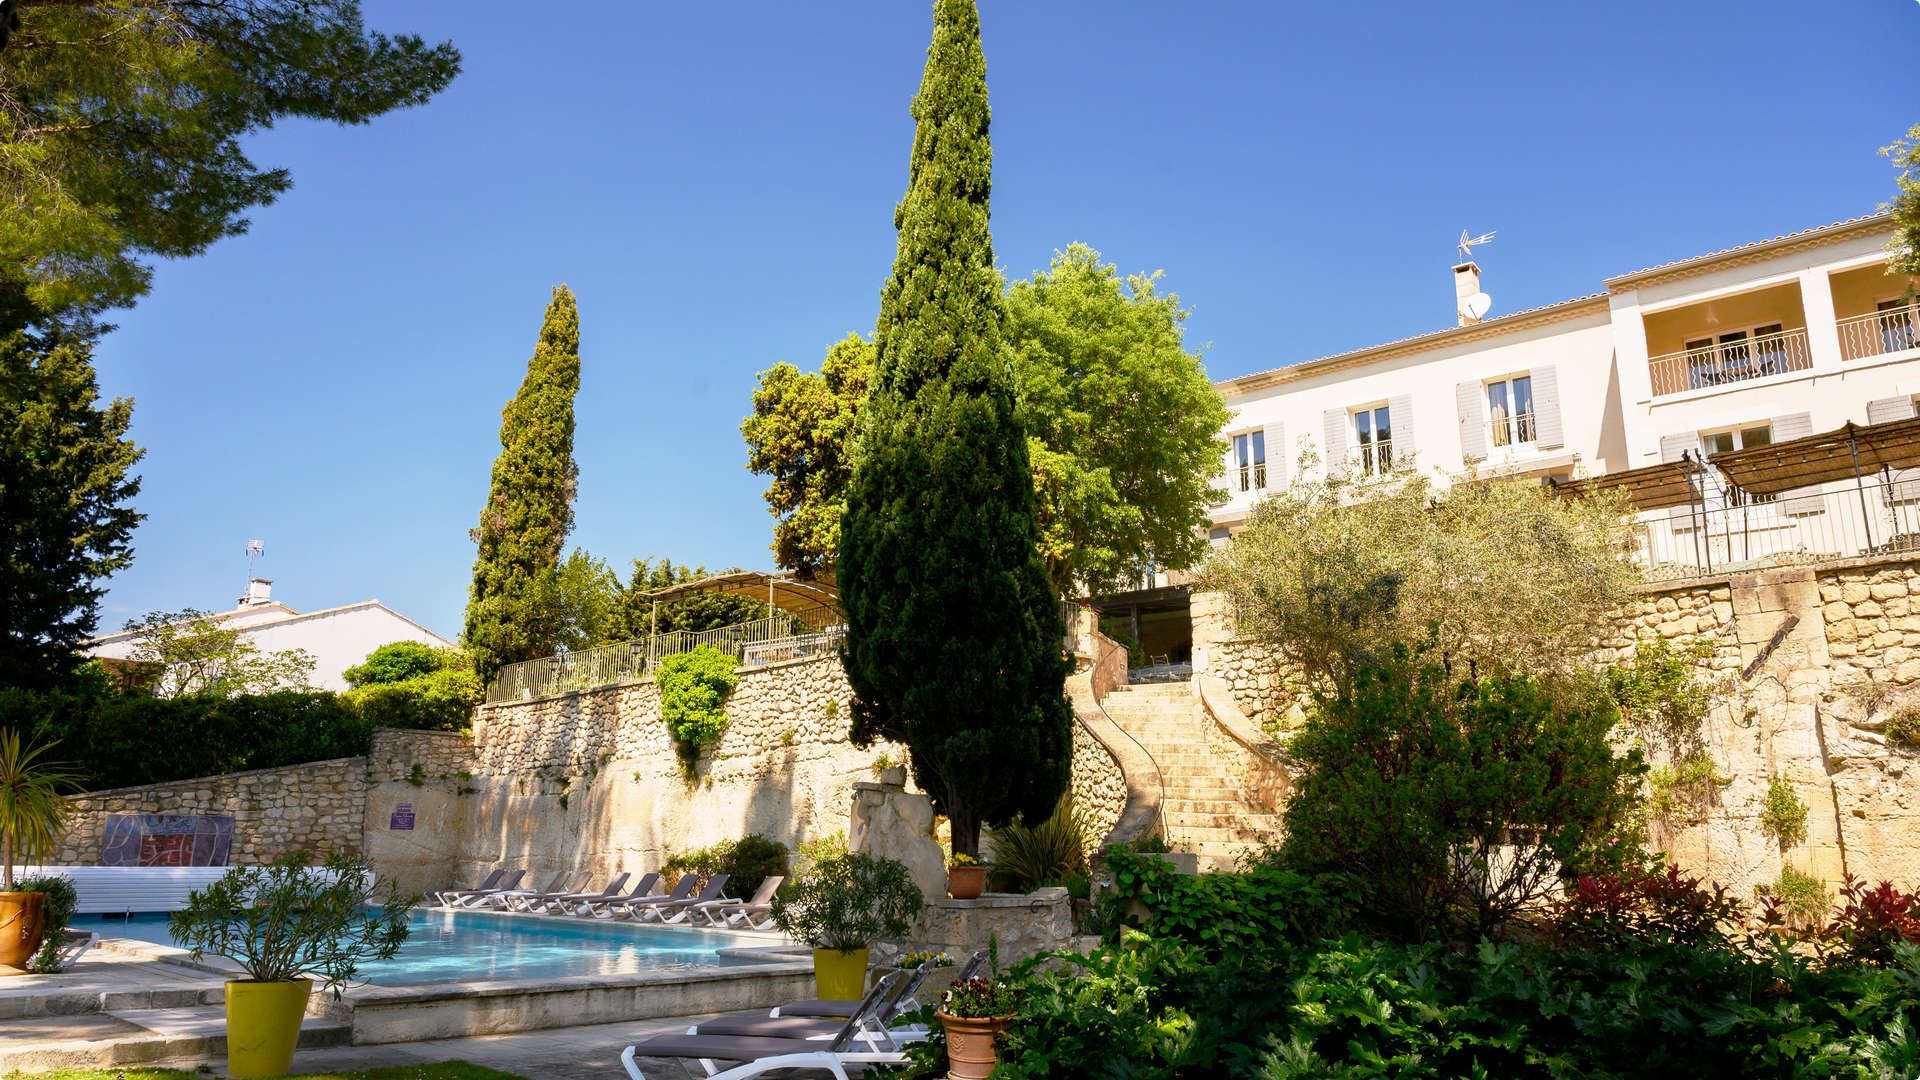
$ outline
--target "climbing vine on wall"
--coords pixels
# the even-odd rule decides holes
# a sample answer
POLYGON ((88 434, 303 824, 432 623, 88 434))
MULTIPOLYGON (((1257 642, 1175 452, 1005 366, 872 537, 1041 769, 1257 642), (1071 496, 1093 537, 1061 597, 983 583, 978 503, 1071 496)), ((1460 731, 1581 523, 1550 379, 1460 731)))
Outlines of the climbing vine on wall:
POLYGON ((704 645, 689 652, 669 656, 660 661, 656 674, 663 719, 685 771, 690 774, 701 755, 718 744, 726 728, 725 704, 738 682, 735 659, 729 653, 704 645))

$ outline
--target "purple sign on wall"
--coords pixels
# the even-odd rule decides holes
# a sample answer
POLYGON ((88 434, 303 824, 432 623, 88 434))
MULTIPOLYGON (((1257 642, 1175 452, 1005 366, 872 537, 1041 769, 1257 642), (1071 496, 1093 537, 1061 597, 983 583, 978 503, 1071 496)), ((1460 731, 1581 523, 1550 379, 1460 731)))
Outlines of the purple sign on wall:
POLYGON ((396 805, 390 817, 389 830, 410 831, 414 829, 415 817, 413 805, 409 803, 401 803, 396 805))

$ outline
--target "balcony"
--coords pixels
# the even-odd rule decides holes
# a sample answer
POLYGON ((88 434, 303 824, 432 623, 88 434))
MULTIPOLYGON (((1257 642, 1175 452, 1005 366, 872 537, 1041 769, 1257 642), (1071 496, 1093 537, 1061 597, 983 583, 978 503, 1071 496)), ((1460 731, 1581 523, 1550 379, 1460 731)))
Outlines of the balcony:
POLYGON ((1692 345, 1684 350, 1653 357, 1649 361, 1652 394, 1659 396, 1725 385, 1812 368, 1812 361, 1805 329, 1792 329, 1730 339, 1730 334, 1692 345))
POLYGON ((1920 347, 1920 304, 1910 303, 1839 319, 1837 325, 1842 360, 1847 361, 1866 359, 1920 347))

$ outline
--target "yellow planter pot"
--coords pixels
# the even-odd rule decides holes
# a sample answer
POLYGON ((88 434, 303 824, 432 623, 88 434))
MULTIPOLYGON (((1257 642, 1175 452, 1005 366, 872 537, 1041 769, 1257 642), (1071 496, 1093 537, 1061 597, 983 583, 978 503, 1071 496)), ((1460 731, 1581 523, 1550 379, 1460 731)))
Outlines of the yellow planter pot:
POLYGON ((21 973, 40 947, 44 934, 45 906, 46 894, 37 892, 0 892, 0 965, 15 970, 9 973, 21 973))
POLYGON ((869 950, 862 948, 846 952, 830 949, 815 949, 813 953, 818 998, 828 1000, 859 1000, 864 996, 869 950))
POLYGON ((301 979, 279 982, 231 981, 226 984, 227 1037, 228 1072, 235 1078, 280 1076, 287 1072, 292 1061, 311 988, 310 980, 301 979))

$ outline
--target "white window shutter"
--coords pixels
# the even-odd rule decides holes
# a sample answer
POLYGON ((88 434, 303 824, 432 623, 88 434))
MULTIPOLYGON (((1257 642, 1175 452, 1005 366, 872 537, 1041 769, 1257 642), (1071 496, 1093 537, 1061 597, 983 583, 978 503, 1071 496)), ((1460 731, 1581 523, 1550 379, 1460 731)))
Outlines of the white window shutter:
POLYGON ((1878 424, 1915 418, 1915 409, 1913 401, 1910 397, 1896 397, 1869 401, 1867 408, 1867 423, 1878 424))
POLYGON ((1688 431, 1670 434, 1660 437, 1660 458, 1663 463, 1678 461, 1689 451, 1693 452, 1697 460, 1699 456, 1700 439, 1697 432, 1688 431))
POLYGON ((1463 461, 1470 463, 1485 459, 1487 455, 1487 431, 1485 411, 1485 385, 1477 380, 1459 382, 1456 387, 1456 396, 1460 428, 1460 437, 1463 461))
POLYGON ((1553 449, 1564 445, 1564 432, 1556 366, 1552 365, 1529 370, 1535 420, 1536 445, 1541 449, 1553 449))
POLYGON ((1412 402, 1410 395, 1396 395, 1388 400, 1391 444, 1394 468, 1412 461, 1415 448, 1412 402))
POLYGON ((1326 471, 1330 474, 1341 471, 1346 465, 1348 438, 1349 413, 1343 409, 1328 409, 1323 413, 1325 443, 1323 448, 1326 471))
POLYGON ((1268 425, 1264 428, 1267 485, 1270 489, 1285 486, 1288 465, 1286 451, 1284 423, 1268 425))
POLYGON ((1810 412, 1801 412, 1772 418, 1770 422, 1770 437, 1773 444, 1806 437, 1813 434, 1810 412))

